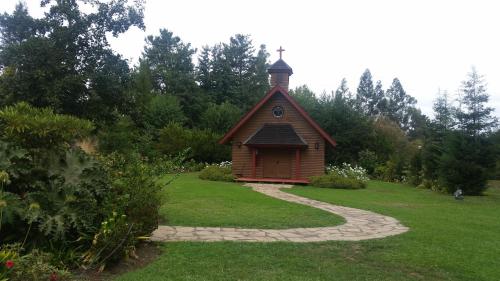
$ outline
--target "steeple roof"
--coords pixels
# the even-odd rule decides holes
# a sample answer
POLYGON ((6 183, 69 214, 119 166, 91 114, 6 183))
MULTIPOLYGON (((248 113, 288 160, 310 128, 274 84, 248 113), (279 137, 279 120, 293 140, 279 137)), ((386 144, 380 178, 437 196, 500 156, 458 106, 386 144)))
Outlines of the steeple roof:
POLYGON ((293 70, 292 69, 284 60, 280 58, 280 59, 275 62, 268 70, 268 73, 288 73, 288 75, 292 75, 293 74, 293 70))

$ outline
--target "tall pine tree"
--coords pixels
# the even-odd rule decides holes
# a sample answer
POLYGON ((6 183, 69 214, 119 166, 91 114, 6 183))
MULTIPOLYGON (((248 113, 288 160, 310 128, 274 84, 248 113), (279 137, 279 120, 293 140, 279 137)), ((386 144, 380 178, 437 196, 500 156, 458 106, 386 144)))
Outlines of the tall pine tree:
POLYGON ((360 78, 360 81, 357 89, 356 96, 356 106, 364 112, 368 114, 374 109, 372 108, 374 101, 374 87, 370 70, 366 69, 360 78))
POLYGON ((398 78, 394 78, 392 83, 390 87, 386 92, 387 104, 385 115, 398 124, 406 132, 408 132, 410 128, 411 118, 411 109, 415 106, 416 102, 415 98, 407 94, 398 78))
POLYGON ((462 86, 460 90, 459 103, 460 105, 457 112, 458 125, 465 133, 471 136, 477 136, 482 133, 487 132, 494 128, 498 123, 498 119, 491 115, 494 109, 486 106, 489 99, 489 94, 487 93, 486 84, 484 81, 482 76, 478 74, 475 68, 472 68, 471 72, 468 73, 466 80, 462 82, 462 86))
POLYGON ((178 36, 174 36, 173 33, 165 29, 160 29, 160 34, 156 36, 149 35, 146 39, 146 45, 143 54, 143 60, 147 62, 149 66, 153 80, 154 89, 161 92, 176 95, 182 93, 189 93, 194 91, 196 87, 194 73, 194 65, 191 58, 195 54, 196 50, 191 47, 190 43, 184 43, 178 36))

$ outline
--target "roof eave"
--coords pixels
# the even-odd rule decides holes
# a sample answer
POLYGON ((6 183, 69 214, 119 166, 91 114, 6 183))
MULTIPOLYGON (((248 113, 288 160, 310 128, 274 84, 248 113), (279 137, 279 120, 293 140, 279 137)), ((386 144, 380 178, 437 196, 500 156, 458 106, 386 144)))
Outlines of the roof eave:
POLYGON ((282 93, 283 95, 292 105, 321 136, 329 143, 335 148, 337 144, 336 141, 321 128, 309 115, 288 93, 288 91, 283 88, 279 86, 275 86, 267 93, 265 97, 260 100, 257 104, 253 106, 251 110, 246 113, 218 142, 220 144, 225 144, 229 142, 237 131, 268 101, 272 96, 278 92, 282 93))

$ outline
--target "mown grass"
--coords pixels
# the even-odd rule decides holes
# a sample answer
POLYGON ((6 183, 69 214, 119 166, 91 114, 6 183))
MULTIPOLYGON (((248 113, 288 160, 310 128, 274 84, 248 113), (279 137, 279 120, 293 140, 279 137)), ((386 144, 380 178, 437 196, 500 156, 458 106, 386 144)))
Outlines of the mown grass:
MULTIPOLYGON (((339 190, 308 187, 296 187, 288 192, 295 194, 345 206, 361 208, 392 216, 411 228, 409 232, 394 237, 356 242, 327 242, 302 244, 286 243, 244 243, 226 242, 204 243, 182 242, 162 244, 163 254, 159 259, 141 270, 120 276, 117 280, 500 280, 500 187, 491 187, 484 196, 466 197, 464 201, 456 201, 452 197, 403 185, 372 181, 365 190, 339 190)), ((197 225, 204 224, 205 215, 182 219, 197 225)), ((170 201, 182 201, 177 192, 169 191, 170 201)), ((239 210, 244 205, 234 204, 231 212, 242 213, 247 209, 239 210)), ((198 184, 195 178, 189 176, 178 181, 190 181, 189 185, 198 184)), ((261 212, 261 220, 269 220, 267 212, 261 212)), ((240 224, 245 225, 249 221, 240 215, 240 224)), ((232 215, 228 215, 231 224, 238 223, 232 215)), ((233 196, 240 197, 234 194, 222 199, 231 201, 233 196)), ((224 220, 227 216, 221 212, 219 220, 224 220)))
MULTIPOLYGON (((269 197, 236 183, 205 181, 198 178, 196 172, 182 175, 165 188, 166 204, 160 209, 160 213, 164 220, 164 224, 186 226, 212 226, 258 228, 283 228, 329 226, 344 223, 344 218, 310 207, 292 203, 269 197)), ((172 176, 167 176, 162 180, 167 180, 172 176)))

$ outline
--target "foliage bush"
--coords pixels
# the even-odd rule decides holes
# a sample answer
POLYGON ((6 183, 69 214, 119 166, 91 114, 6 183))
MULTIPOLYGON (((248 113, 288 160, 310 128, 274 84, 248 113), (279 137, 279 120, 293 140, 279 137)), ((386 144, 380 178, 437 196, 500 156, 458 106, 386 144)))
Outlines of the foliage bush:
POLYGON ((91 267, 95 265, 100 265, 100 271, 104 268, 105 264, 116 262, 122 258, 126 258, 130 256, 134 256, 136 239, 133 234, 134 224, 128 222, 125 214, 118 214, 117 212, 113 212, 111 216, 103 221, 99 230, 94 236, 92 241, 92 245, 88 251, 83 254, 83 261, 87 267, 91 267))
POLYGON ((144 115, 144 119, 146 127, 152 129, 160 129, 170 123, 176 123, 183 124, 186 120, 186 119, 179 101, 177 97, 170 95, 155 95, 150 101, 145 110, 144 115))
POLYGON ((326 175, 310 177, 310 182, 312 186, 324 188, 352 189, 361 189, 366 187, 365 182, 354 178, 349 178, 340 176, 336 174, 326 174, 326 175))
POLYGON ((359 165, 365 169, 369 175, 373 174, 379 162, 378 158, 375 152, 365 149, 367 150, 363 150, 358 153, 358 161, 359 165))
POLYGON ((374 177, 380 180, 391 182, 401 182, 405 181, 405 162, 400 158, 395 156, 390 160, 381 165, 377 166, 374 171, 374 177))
POLYGON ((174 157, 167 156, 163 155, 147 161, 151 167, 152 173, 156 175, 162 175, 175 173, 192 172, 197 172, 202 170, 207 164, 198 162, 193 159, 185 160, 190 153, 190 148, 180 152, 174 157))
POLYGON ((25 148, 44 148, 48 149, 58 147, 62 145, 69 146, 73 141, 88 135, 95 128, 90 121, 89 121, 66 115, 55 114, 52 109, 46 108, 35 108, 25 102, 21 102, 12 106, 8 106, 0 110, 0 124, 3 134, 2 138, 10 141, 15 144, 25 148))
POLYGON ((341 167, 337 166, 327 165, 326 170, 327 174, 333 174, 342 177, 355 179, 361 181, 368 181, 369 179, 367 172, 363 167, 355 166, 354 167, 347 163, 343 163, 341 167))
POLYGON ((179 151, 183 151, 189 148, 191 149, 189 155, 186 156, 200 162, 214 163, 230 159, 230 147, 218 144, 218 141, 222 136, 207 130, 183 128, 180 124, 171 123, 164 128, 160 130, 157 147, 160 152, 167 155, 173 156, 177 155, 179 151))
POLYGON ((71 148, 70 144, 90 131, 92 127, 90 122, 72 117, 58 115, 47 109, 37 109, 22 103, 11 107, 7 107, 0 111, 0 129, 9 133, 0 136, 0 168, 8 173, 8 182, 3 184, 0 199, 6 203, 1 211, 5 215, 1 221, 4 241, 14 241, 20 237, 27 237, 34 243, 51 241, 51 243, 62 244, 75 240, 84 235, 96 231, 96 226, 102 218, 103 204, 110 191, 109 182, 99 163, 77 148, 71 148), (77 129, 69 127, 74 125, 77 129))
POLYGON ((149 164, 134 154, 126 158, 117 154, 98 158, 86 154, 78 148, 70 145, 78 138, 83 136, 89 130, 77 131, 73 130, 65 131, 65 126, 61 122, 70 122, 74 125, 87 124, 86 121, 54 114, 49 110, 37 109, 22 105, 18 113, 21 117, 17 119, 14 108, 7 108, 10 115, 0 114, 0 131, 14 127, 8 134, 0 135, 0 227, 1 243, 21 242, 29 249, 35 247, 51 252, 64 263, 70 266, 80 265, 83 261, 87 266, 100 266, 105 263, 115 261, 131 251, 141 235, 147 235, 157 227, 160 202, 160 187, 154 179, 157 175, 149 164), (115 213, 120 214, 120 219, 111 229, 104 226, 103 221, 109 225, 115 213), (44 126, 60 129, 49 134, 44 134, 44 126), (37 135, 40 146, 28 140, 37 135), (89 253, 82 262, 81 257, 84 252, 89 253))
POLYGON ((157 228, 159 219, 158 210, 161 204, 161 200, 160 193, 162 186, 158 184, 156 180, 157 176, 151 166, 141 159, 139 155, 131 156, 126 158, 119 154, 112 154, 101 159, 110 175, 114 191, 116 195, 115 199, 111 202, 113 210, 126 215, 129 222, 134 224, 133 234, 137 236, 147 235, 157 228))
POLYGON ((241 109, 232 104, 228 102, 225 102, 219 105, 211 103, 208 107, 206 111, 201 115, 201 128, 205 129, 209 129, 210 131, 220 133, 218 134, 223 134, 229 130, 233 126, 234 126, 242 114, 241 109))
POLYGON ((347 163, 343 163, 341 167, 328 165, 326 168, 326 174, 321 176, 316 176, 310 177, 311 185, 318 187, 328 188, 351 189, 361 189, 366 187, 366 183, 369 179, 367 172, 363 167, 354 166, 354 167, 347 163))
POLYGON ((206 166, 200 173, 199 178, 204 180, 219 181, 225 181, 229 182, 234 181, 234 176, 232 175, 232 171, 231 162, 227 161, 226 162, 222 162, 219 164, 215 164, 206 166))
POLYGON ((0 281, 4 281, 9 280, 9 278, 12 274, 15 265, 15 261, 18 257, 16 249, 11 245, 7 245, 3 246, 0 246, 0 281))
POLYGON ((29 280, 36 281, 59 280, 57 281, 73 280, 69 271, 52 265, 52 255, 49 253, 41 251, 37 249, 33 249, 29 252, 25 254, 22 253, 23 250, 19 244, 7 244, 0 247, 0 280, 4 281, 8 280, 13 281, 24 281, 29 280))
POLYGON ((162 202, 160 192, 163 186, 156 180, 158 176, 163 174, 163 170, 154 167, 137 154, 132 154, 127 157, 117 152, 106 156, 101 156, 100 160, 108 174, 110 178, 113 192, 113 198, 107 202, 108 217, 100 223, 100 227, 90 239, 92 243, 90 248, 85 252, 83 262, 86 268, 98 267, 101 271, 108 263, 113 263, 125 257, 135 256, 135 245, 157 228, 159 219, 158 211, 162 202))
POLYGON ((98 144, 99 152, 106 154, 117 152, 126 155, 133 153, 140 153, 149 157, 155 156, 156 153, 153 146, 153 136, 146 130, 138 128, 134 122, 129 117, 122 117, 114 124, 109 125, 99 130, 98 137, 98 144))

